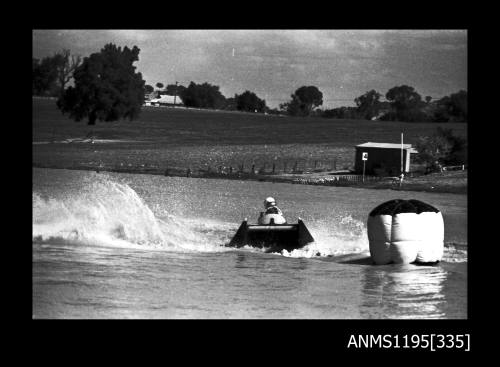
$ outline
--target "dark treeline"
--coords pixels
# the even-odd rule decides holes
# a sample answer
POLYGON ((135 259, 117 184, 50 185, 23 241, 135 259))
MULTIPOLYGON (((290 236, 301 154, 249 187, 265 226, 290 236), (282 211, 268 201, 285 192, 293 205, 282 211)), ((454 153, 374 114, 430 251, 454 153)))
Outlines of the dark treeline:
POLYGON ((356 107, 341 107, 333 109, 315 112, 320 116, 332 118, 376 120, 389 121, 420 122, 467 122, 467 92, 462 90, 437 100, 433 101, 431 96, 426 96, 424 100, 419 93, 411 86, 404 85, 391 88, 385 95, 386 101, 380 101, 382 95, 375 90, 371 90, 360 96, 354 100, 356 107))
POLYGON ((33 58, 32 91, 33 95, 58 97, 58 107, 77 121, 85 117, 89 117, 89 123, 94 125, 96 120, 111 121, 124 117, 136 118, 145 99, 168 95, 178 96, 186 107, 245 111, 249 112, 273 114, 284 114, 292 116, 316 116, 326 118, 416 122, 467 122, 467 92, 462 90, 437 100, 429 96, 424 98, 411 86, 404 85, 392 87, 385 95, 386 101, 381 101, 382 94, 373 89, 354 99, 355 107, 340 107, 332 109, 320 109, 323 102, 323 94, 316 86, 301 86, 290 96, 290 100, 272 109, 268 107, 265 100, 258 97, 254 92, 248 90, 227 99, 220 91, 220 87, 206 82, 199 84, 192 81, 187 85, 155 83, 156 89, 150 85, 146 85, 141 75, 132 64, 139 59, 139 49, 135 46, 131 49, 108 44, 101 51, 84 58, 70 54, 70 50, 65 50, 40 60, 33 58), (69 85, 72 80, 74 85, 69 85))
POLYGON ((187 107, 211 108, 255 112, 262 112, 272 114, 284 114, 292 116, 314 116, 338 119, 355 119, 410 122, 467 122, 467 92, 463 90, 434 101, 429 95, 424 98, 412 87, 405 85, 393 87, 385 95, 386 101, 380 101, 382 95, 373 89, 354 99, 355 107, 340 107, 332 109, 323 109, 319 108, 323 103, 323 94, 316 86, 303 86, 297 89, 290 97, 290 101, 280 104, 279 109, 272 109, 267 106, 265 100, 259 98, 255 93, 248 91, 230 98, 226 98, 219 92, 219 86, 215 86, 208 83, 198 84, 191 82, 187 88, 181 85, 169 85, 161 90, 155 90, 151 85, 145 85, 149 92, 159 96, 163 94, 180 96, 187 107))

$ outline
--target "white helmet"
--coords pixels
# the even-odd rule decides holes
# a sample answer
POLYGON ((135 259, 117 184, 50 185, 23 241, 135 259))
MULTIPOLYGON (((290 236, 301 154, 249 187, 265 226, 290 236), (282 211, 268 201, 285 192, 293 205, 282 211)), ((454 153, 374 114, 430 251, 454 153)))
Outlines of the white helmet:
POLYGON ((264 206, 267 207, 272 205, 276 205, 275 199, 273 197, 269 197, 267 198, 266 198, 264 202, 264 206))

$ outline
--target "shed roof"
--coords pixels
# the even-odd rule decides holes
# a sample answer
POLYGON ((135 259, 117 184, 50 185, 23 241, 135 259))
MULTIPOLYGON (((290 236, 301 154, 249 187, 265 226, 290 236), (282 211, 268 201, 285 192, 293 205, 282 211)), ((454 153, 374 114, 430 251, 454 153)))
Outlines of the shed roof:
MULTIPOLYGON (((360 144, 355 147, 366 148, 374 148, 393 149, 401 149, 401 144, 395 143, 382 143, 372 142, 368 142, 366 143, 360 144)), ((417 153, 417 152, 413 147, 412 149, 412 144, 403 144, 403 149, 409 149, 411 154, 412 153, 417 153)))

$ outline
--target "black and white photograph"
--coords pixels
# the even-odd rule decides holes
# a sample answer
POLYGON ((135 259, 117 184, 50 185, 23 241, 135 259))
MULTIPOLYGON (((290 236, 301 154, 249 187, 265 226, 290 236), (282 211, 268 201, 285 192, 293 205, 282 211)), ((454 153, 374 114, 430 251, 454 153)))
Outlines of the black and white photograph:
MULTIPOLYGON (((61 319, 374 320, 468 320, 468 144, 467 111, 468 30, 459 29, 32 29, 32 320, 61 319)), ((347 341, 357 347, 362 340, 356 339, 347 341)))

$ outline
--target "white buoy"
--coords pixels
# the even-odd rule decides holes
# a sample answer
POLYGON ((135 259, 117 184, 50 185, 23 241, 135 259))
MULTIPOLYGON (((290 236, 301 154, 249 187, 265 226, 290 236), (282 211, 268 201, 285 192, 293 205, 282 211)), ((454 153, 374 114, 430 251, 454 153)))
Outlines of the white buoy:
POLYGON ((417 200, 406 200, 396 199, 384 203, 373 209, 369 215, 367 224, 370 254, 375 264, 402 263, 431 263, 440 261, 443 255, 444 247, 444 224, 442 214, 439 210, 428 204, 417 200))

